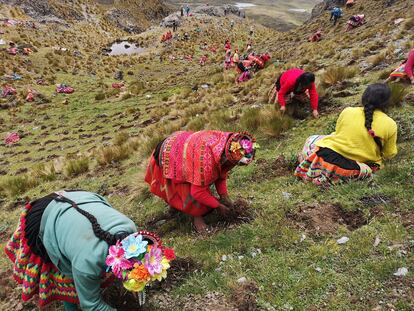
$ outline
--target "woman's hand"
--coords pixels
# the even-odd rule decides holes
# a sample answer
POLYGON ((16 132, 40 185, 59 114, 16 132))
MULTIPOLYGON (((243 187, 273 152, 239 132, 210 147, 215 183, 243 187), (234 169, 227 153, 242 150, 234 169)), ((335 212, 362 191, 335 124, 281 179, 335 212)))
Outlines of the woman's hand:
POLYGON ((414 86, 414 76, 410 78, 411 82, 411 84, 413 84, 414 86))
POLYGON ((314 118, 318 118, 319 116, 318 110, 313 110, 312 113, 314 118))
POLYGON ((222 202, 226 207, 228 207, 233 208, 234 206, 233 202, 232 201, 228 195, 224 195, 220 198, 222 202))
POLYGON ((228 215, 230 212, 229 206, 228 208, 226 205, 220 204, 218 208, 220 214, 225 217, 228 216, 228 215))

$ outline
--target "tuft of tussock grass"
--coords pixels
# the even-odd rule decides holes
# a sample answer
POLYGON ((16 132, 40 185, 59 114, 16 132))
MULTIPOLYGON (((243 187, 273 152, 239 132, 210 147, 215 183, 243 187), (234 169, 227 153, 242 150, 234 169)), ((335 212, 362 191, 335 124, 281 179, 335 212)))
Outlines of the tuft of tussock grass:
POLYGON ((386 54, 384 53, 380 53, 376 55, 371 57, 370 60, 370 61, 373 66, 377 66, 383 62, 384 62, 385 58, 386 58, 386 54))
POLYGON ((43 181, 52 181, 56 179, 57 177, 57 173, 55 167, 53 163, 47 165, 43 163, 42 163, 35 165, 32 169, 30 174, 33 178, 42 180, 43 181))
POLYGON ((390 83, 389 86, 391 90, 391 101, 390 99, 391 106, 400 106, 404 99, 408 94, 409 93, 409 89, 403 85, 399 83, 390 83))
POLYGON ((347 79, 353 78, 357 73, 358 71, 359 70, 355 67, 343 67, 333 66, 326 69, 326 70, 321 77, 321 83, 326 87, 332 86, 347 79))
POLYGON ((256 108, 249 108, 244 112, 240 119, 240 123, 242 127, 243 128, 247 130, 252 132, 256 132, 259 128, 262 120, 261 111, 260 109, 256 108))
POLYGON ((68 160, 64 168, 64 172, 65 176, 70 177, 75 177, 84 173, 88 171, 89 169, 89 164, 90 160, 88 157, 84 157, 79 159, 74 159, 68 160))
POLYGON ((117 163, 128 158, 129 158, 132 153, 132 150, 130 146, 126 144, 119 146, 109 146, 98 149, 97 154, 97 161, 99 165, 104 166, 112 164, 117 163))
POLYGON ((270 137, 278 137, 285 131, 290 128, 292 123, 292 119, 287 115, 283 115, 278 111, 275 110, 273 106, 269 106, 264 109, 261 114, 262 121, 260 125, 260 130, 266 135, 270 137))
POLYGON ((130 135, 126 132, 120 132, 116 134, 114 138, 114 145, 119 146, 120 146, 127 142, 130 137, 130 135))
POLYGON ((38 181, 34 178, 28 175, 23 175, 21 176, 9 176, 3 177, 0 181, 0 191, 4 193, 10 197, 15 197, 23 194, 30 189, 37 186, 38 185, 38 181))

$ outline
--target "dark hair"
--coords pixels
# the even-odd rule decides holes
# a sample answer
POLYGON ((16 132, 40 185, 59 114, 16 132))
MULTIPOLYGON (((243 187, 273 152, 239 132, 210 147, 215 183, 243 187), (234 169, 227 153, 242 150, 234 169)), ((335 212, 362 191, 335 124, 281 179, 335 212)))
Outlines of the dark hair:
POLYGON ((109 232, 102 229, 95 216, 86 211, 82 209, 73 201, 68 198, 58 194, 57 201, 61 201, 69 203, 75 210, 87 218, 90 222, 92 226, 93 231, 96 237, 104 241, 109 245, 115 245, 117 241, 125 238, 130 234, 126 232, 120 232, 116 234, 112 234, 109 232))
POLYGON ((381 151, 382 147, 382 143, 380 137, 376 136, 375 132, 372 130, 373 114, 376 109, 383 111, 388 107, 391 96, 391 90, 387 84, 380 83, 376 83, 368 86, 362 96, 362 103, 364 107, 365 122, 365 126, 370 134, 373 138, 381 151))
POLYGON ((303 92, 303 89, 310 85, 310 84, 315 82, 315 76, 314 74, 309 72, 306 72, 301 75, 297 78, 295 86, 294 91, 295 94, 299 94, 303 92))

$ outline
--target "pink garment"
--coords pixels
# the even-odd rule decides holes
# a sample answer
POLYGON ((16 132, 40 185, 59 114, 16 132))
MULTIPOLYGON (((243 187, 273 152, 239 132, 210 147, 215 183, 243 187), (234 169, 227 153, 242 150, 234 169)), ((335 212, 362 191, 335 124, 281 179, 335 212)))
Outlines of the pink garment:
POLYGON ((56 89, 56 92, 59 93, 72 94, 74 92, 74 88, 64 85, 58 85, 56 89))
POLYGON ((16 89, 12 88, 14 87, 9 86, 5 86, 2 91, 2 96, 4 97, 12 95, 15 95, 17 93, 16 89))
POLYGON ((172 134, 164 141, 161 156, 161 160, 164 178, 170 179, 177 183, 187 182, 197 186, 207 186, 213 183, 223 175, 220 162, 221 156, 226 146, 227 139, 232 134, 227 132, 205 130, 194 133, 182 131, 172 134))
POLYGON ((11 145, 18 142, 20 139, 20 138, 19 134, 15 132, 12 132, 7 134, 5 139, 4 141, 6 145, 11 145))
POLYGON ((244 72, 238 77, 237 82, 240 83, 245 82, 251 79, 251 76, 249 72, 247 71, 244 72))
POLYGON ((412 49, 408 57, 408 59, 405 65, 405 71, 408 77, 411 78, 413 77, 414 58, 414 49, 412 49))

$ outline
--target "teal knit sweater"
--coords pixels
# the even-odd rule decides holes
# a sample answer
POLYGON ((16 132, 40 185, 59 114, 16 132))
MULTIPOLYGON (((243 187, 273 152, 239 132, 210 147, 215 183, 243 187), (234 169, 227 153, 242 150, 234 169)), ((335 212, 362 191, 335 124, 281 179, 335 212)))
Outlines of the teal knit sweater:
MULTIPOLYGON (((52 201, 46 208, 41 221, 40 236, 51 260, 62 273, 74 279, 76 289, 80 302, 81 309, 87 311, 115 311, 101 299, 100 287, 102 275, 106 268, 105 261, 109 246, 105 241, 100 240, 94 235, 90 221, 67 203, 52 201)), ((84 210, 95 216, 103 229, 113 234, 123 231, 129 233, 137 232, 136 226, 129 218, 112 208, 104 198, 94 193, 78 191, 76 192, 66 192, 65 196, 75 202, 84 210)))

